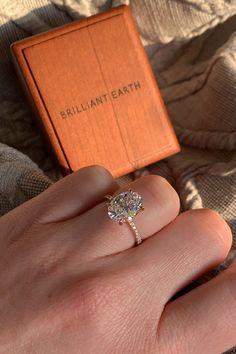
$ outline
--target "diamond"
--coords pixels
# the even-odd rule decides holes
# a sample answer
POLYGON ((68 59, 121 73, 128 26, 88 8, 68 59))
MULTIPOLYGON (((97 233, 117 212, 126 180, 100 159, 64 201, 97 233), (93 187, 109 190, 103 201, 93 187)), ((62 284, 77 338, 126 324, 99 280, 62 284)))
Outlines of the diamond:
POLYGON ((130 221, 135 216, 143 209, 143 205, 142 198, 138 193, 130 190, 130 191, 123 192, 112 198, 108 206, 108 214, 112 220, 121 221, 123 222, 128 220, 130 221))

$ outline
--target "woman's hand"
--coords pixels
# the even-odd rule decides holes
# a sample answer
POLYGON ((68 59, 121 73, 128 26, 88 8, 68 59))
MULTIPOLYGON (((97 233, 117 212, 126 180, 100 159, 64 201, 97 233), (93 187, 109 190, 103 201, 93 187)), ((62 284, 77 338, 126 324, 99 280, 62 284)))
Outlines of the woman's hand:
POLYGON ((39 195, 0 218, 0 353, 15 353, 112 354, 179 353, 184 354, 221 353, 236 344, 236 265, 232 265, 224 272, 207 283, 170 302, 173 295, 194 280, 224 260, 231 246, 232 238, 229 227, 216 212, 209 210, 195 210, 179 214, 179 199, 175 191, 163 178, 153 175, 143 177, 120 189, 107 170, 99 166, 90 166, 64 178, 39 195), (145 210, 137 215, 134 221, 142 236, 144 242, 136 247, 132 230, 127 223, 120 225, 108 217, 104 195, 117 193, 130 188, 142 195, 145 210))

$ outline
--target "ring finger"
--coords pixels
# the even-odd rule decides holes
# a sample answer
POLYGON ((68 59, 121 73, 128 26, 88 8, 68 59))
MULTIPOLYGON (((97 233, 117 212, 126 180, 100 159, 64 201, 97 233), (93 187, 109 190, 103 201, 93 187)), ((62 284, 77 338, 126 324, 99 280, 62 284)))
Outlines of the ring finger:
MULTIPOLYGON (((105 200, 79 216, 69 220, 68 225, 68 232, 78 238, 79 255, 85 255, 87 259, 109 255, 120 252, 134 246, 135 242, 134 233, 129 224, 125 222, 121 225, 117 222, 109 218, 107 211, 107 206, 105 200)), ((143 200, 144 211, 140 212, 133 220, 143 240, 157 232, 172 221, 179 214, 179 197, 175 191, 165 179, 156 175, 149 175, 140 178, 120 188, 113 194, 116 195, 124 191, 131 189, 141 195, 143 200)))

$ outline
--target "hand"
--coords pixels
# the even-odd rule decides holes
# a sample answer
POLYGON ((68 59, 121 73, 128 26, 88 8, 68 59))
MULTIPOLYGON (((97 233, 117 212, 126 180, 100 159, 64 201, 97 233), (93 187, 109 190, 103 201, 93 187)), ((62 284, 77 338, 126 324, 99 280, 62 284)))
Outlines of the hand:
POLYGON ((235 264, 207 283, 174 300, 168 301, 182 288, 224 260, 231 246, 232 238, 229 227, 215 211, 205 209, 185 212, 179 215, 179 199, 175 191, 163 178, 153 175, 143 177, 120 189, 108 171, 99 166, 91 166, 80 170, 62 179, 37 196, 3 216, 0 221, 0 353, 75 354, 142 354, 149 353, 180 354, 221 353, 236 344, 236 268, 235 264), (120 192, 129 188, 142 194, 145 210, 137 215, 134 220, 144 241, 134 248, 134 236, 128 223, 121 225, 108 217, 104 195, 120 192))

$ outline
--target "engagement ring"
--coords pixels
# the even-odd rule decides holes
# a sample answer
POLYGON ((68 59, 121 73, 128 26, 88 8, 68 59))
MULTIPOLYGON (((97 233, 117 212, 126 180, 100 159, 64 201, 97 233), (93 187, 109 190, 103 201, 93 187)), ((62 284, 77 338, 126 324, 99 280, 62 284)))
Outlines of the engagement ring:
POLYGON ((111 219, 117 221, 121 226, 125 222, 129 223, 135 235, 136 244, 140 244, 142 241, 141 235, 139 233, 133 221, 133 219, 139 212, 144 210, 142 198, 138 193, 133 191, 130 188, 129 191, 122 192, 115 196, 106 195, 104 199, 108 200, 107 204, 108 208, 108 214, 111 219))

